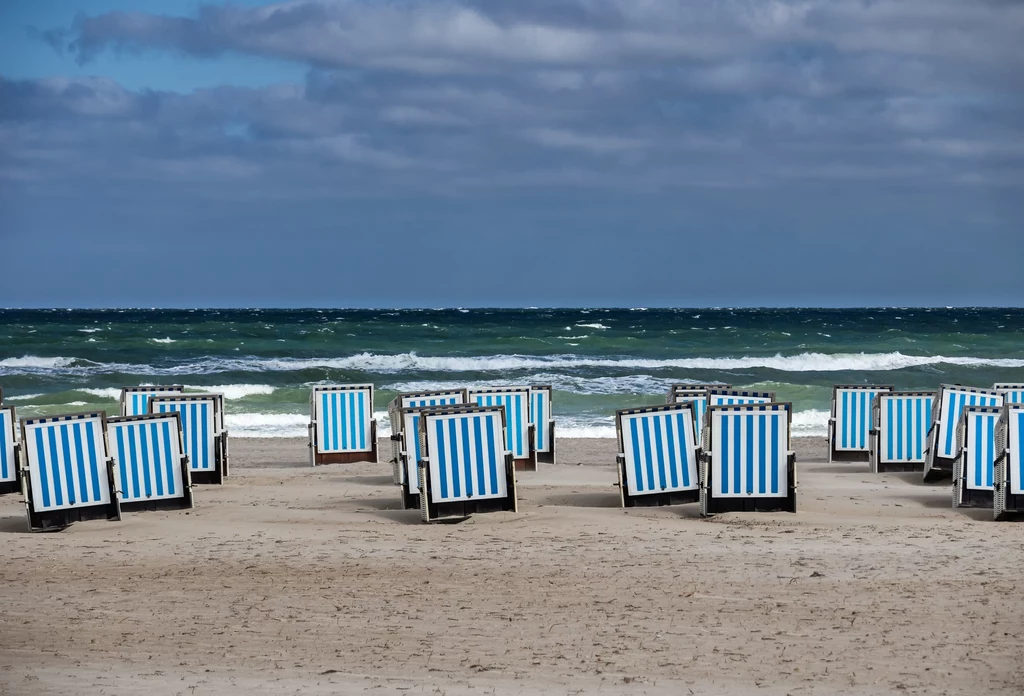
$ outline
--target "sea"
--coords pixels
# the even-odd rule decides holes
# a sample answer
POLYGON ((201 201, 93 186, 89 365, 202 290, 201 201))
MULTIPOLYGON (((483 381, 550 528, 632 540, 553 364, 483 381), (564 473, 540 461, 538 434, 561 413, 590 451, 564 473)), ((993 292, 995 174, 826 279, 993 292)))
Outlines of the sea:
POLYGON ((996 382, 1024 382, 1024 309, 983 308, 745 309, 387 309, 0 310, 0 380, 5 404, 15 405, 19 417, 100 410, 117 416, 120 387, 151 384, 180 384, 190 389, 225 393, 227 426, 232 437, 305 437, 312 385, 372 382, 379 428, 388 432, 386 405, 399 392, 479 385, 552 384, 557 434, 563 437, 614 437, 615 409, 662 403, 671 383, 724 382, 745 389, 775 391, 777 399, 794 403, 794 436, 825 436, 833 384, 892 384, 898 388, 933 389, 944 382, 986 387, 996 382))

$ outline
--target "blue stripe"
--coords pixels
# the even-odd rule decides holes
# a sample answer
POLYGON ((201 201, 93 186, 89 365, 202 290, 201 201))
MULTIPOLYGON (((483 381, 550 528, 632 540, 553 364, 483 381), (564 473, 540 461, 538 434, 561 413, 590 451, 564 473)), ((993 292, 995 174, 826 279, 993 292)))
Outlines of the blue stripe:
POLYGON ((0 434, 2 434, 3 441, 0 444, 0 476, 5 480, 9 478, 8 467, 8 456, 7 452, 8 446, 6 413, 0 410, 0 434))
POLYGON ((768 454, 766 451, 766 415, 758 415, 758 430, 759 459, 758 463, 759 467, 758 474, 758 492, 762 494, 766 492, 766 466, 768 454))
POLYGON ((92 475, 93 500, 101 500, 99 463, 97 457, 97 447, 93 431, 93 427, 86 427, 86 437, 87 445, 90 461, 90 468, 92 475))
POLYGON ((642 470, 642 465, 640 457, 639 442, 639 437, 637 423, 638 418, 630 418, 630 424, 633 447, 634 472, 635 478, 635 488, 639 491, 644 490, 642 483, 643 479, 642 470))
POLYGON ((996 419, 995 415, 987 417, 987 425, 986 440, 989 444, 989 455, 986 468, 986 486, 993 487, 994 467, 995 443, 994 434, 994 430, 996 419))
MULTIPOLYGON (((117 452, 122 488, 126 486, 128 479, 126 456, 126 452, 124 440, 124 433, 125 427, 116 427, 115 430, 117 434, 117 452)), ((128 494, 127 490, 122 493, 128 494)))
POLYGON ((721 420, 722 427, 721 444, 722 453, 721 454, 721 472, 722 476, 721 489, 721 493, 728 494, 729 484, 729 418, 724 416, 721 420))
POLYGON ((50 461, 51 474, 53 478, 54 482, 55 505, 59 506, 64 504, 63 489, 64 485, 59 467, 57 447, 57 426, 50 425, 47 429, 49 437, 50 461))
POLYGON ((49 479, 47 468, 46 456, 42 428, 36 430, 36 447, 39 458, 39 470, 41 482, 41 489, 43 500, 43 508, 50 508, 49 479))
POLYGON ((648 490, 653 489, 654 483, 654 478, 653 455, 651 451, 650 441, 650 428, 649 419, 645 417, 641 420, 645 449, 645 462, 647 474, 648 490))
POLYGON ((459 451, 455 419, 449 419, 448 423, 449 447, 450 445, 453 498, 462 496, 462 485, 460 468, 459 451))
POLYGON ((667 486, 667 478, 665 468, 663 447, 662 449, 661 419, 658 415, 652 418, 653 422, 654 437, 658 463, 658 470, 660 487, 663 491, 667 486))
MULTIPOLYGON (((73 505, 80 501, 81 497, 81 491, 76 491, 74 483, 73 467, 71 451, 69 440, 69 426, 65 423, 60 426, 61 444, 64 457, 64 471, 69 497, 69 504, 73 505)), ((79 484, 81 487, 82 483, 80 480, 79 484)))
POLYGON ((741 430, 742 416, 737 415, 732 417, 733 423, 733 450, 734 454, 733 475, 733 493, 741 493, 741 475, 743 460, 743 452, 741 448, 741 430))
POLYGON ((363 426, 365 422, 365 409, 366 393, 360 392, 358 395, 358 418, 360 442, 360 449, 367 449, 366 436, 367 438, 366 430, 363 426))
MULTIPOLYGON (((497 480, 498 474, 497 461, 498 457, 496 444, 494 440, 494 431, 493 422, 488 423, 487 431, 489 456, 489 462, 491 473, 491 494, 498 494, 498 484, 497 480)), ((497 418, 497 416, 491 416, 490 418, 497 418)))
MULTIPOLYGON (((679 480, 676 456, 676 447, 675 438, 672 425, 672 414, 665 414, 665 430, 667 438, 670 478, 672 487, 676 489, 679 485, 679 480)), ((686 456, 684 447, 685 439, 683 428, 682 414, 679 412, 675 413, 676 425, 680 433, 680 451, 684 461, 686 456)), ((687 467, 683 466, 683 477, 685 482, 688 475, 687 467)))
POLYGON ((480 415, 473 416, 473 421, 475 444, 475 450, 477 469, 477 489, 480 494, 486 493, 483 451, 482 432, 482 419, 480 415))
POLYGON ((445 499, 449 497, 448 489, 447 468, 447 462, 444 447, 444 434, 443 421, 439 419, 435 423, 435 431, 438 448, 437 456, 438 460, 438 469, 440 478, 441 494, 441 498, 445 499))
POLYGON ((887 448, 886 459, 891 461, 893 458, 893 405, 894 399, 886 399, 886 407, 885 424, 887 448))
POLYGON ((141 498, 139 464, 136 454, 136 435, 134 426, 125 426, 128 433, 128 442, 129 448, 128 453, 128 457, 130 461, 130 466, 133 476, 134 488, 132 498, 137 499, 141 498))
POLYGON ((139 434, 141 447, 142 469, 146 496, 151 497, 153 493, 153 484, 151 474, 151 467, 149 453, 149 442, 145 425, 139 426, 139 434))
POLYGON ((752 414, 746 416, 747 422, 747 428, 748 434, 746 440, 746 464, 747 486, 747 493, 752 494, 753 490, 754 454, 753 449, 754 439, 753 435, 754 421, 754 416, 752 414))
POLYGON ((204 468, 208 469, 213 468, 213 464, 210 460, 209 444, 211 441, 207 422, 208 416, 209 404, 205 403, 200 403, 200 410, 201 422, 200 420, 202 449, 203 455, 204 468))
POLYGON ((771 418, 772 424, 772 485, 771 492, 776 495, 779 491, 779 468, 780 464, 778 456, 779 432, 779 422, 780 416, 776 415, 771 418))
POLYGON ((477 493, 480 489, 473 489, 472 472, 472 459, 471 452, 469 448, 469 419, 464 416, 458 419, 462 426, 461 431, 462 438, 459 444, 460 451, 463 455, 463 460, 464 478, 467 495, 477 493))
POLYGON ((848 448, 848 426, 849 414, 850 412, 848 402, 849 392, 843 390, 842 394, 842 398, 844 417, 844 422, 840 424, 842 431, 842 446, 844 449, 848 448))

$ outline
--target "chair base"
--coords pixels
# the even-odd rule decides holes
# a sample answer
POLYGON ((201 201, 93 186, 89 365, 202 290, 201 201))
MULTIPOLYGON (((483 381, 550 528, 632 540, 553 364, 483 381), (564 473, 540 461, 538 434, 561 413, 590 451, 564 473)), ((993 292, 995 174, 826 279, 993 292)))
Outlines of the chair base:
POLYGON ((953 507, 962 508, 993 508, 994 491, 990 490, 980 490, 968 488, 961 483, 953 486, 953 507))
POLYGON ((20 480, 16 480, 12 481, 6 481, 0 482, 0 494, 5 494, 20 493, 22 489, 20 480))
POLYGON ((411 493, 407 484, 401 485, 402 495, 403 509, 417 509, 421 508, 420 493, 411 493))
POLYGON ((190 488, 185 495, 174 498, 170 498, 151 500, 144 500, 127 502, 123 501, 119 504, 122 512, 137 512, 167 510, 192 509, 195 506, 191 490, 190 488))
POLYGON ((518 504, 514 460, 509 456, 506 460, 506 489, 508 494, 504 497, 442 503, 432 502, 431 497, 430 479, 428 469, 419 467, 419 504, 422 522, 429 523, 438 521, 466 519, 470 514, 503 511, 518 512, 518 504))
POLYGON ((515 469, 518 471, 537 471, 537 464, 538 462, 537 453, 533 452, 530 457, 513 460, 515 469))
POLYGON ((859 450, 855 451, 839 450, 831 449, 829 462, 870 462, 870 454, 869 450, 859 450))
POLYGON ((997 491, 993 501, 994 519, 998 521, 1024 520, 1024 494, 1007 494, 1000 496, 997 491))
POLYGON ((218 485, 223 484, 224 475, 219 464, 215 469, 209 470, 190 470, 190 478, 193 485, 218 485))
POLYGON ((698 488, 693 490, 676 491, 661 493, 655 493, 647 495, 631 496, 623 490, 621 498, 623 508, 638 507, 657 507, 700 502, 700 492, 698 488))
POLYGON ((923 480, 927 483, 951 479, 953 476, 953 472, 955 460, 937 457, 929 461, 926 460, 923 470, 923 480))
POLYGON ((77 508, 39 512, 35 512, 29 504, 28 509, 28 522, 30 531, 37 532, 61 531, 69 527, 76 522, 95 520, 112 520, 117 521, 121 519, 121 512, 119 504, 116 500, 108 504, 77 508))
POLYGON ((328 464, 348 464, 362 462, 378 463, 377 449, 375 448, 368 452, 315 453, 314 454, 314 466, 328 464))
POLYGON ((924 462, 878 462, 874 467, 873 471, 877 473, 894 472, 922 472, 924 468, 924 462))
POLYGON ((787 494, 782 496, 714 497, 711 493, 714 482, 709 465, 705 468, 707 480, 701 482, 700 495, 701 516, 705 517, 715 514, 729 512, 796 512, 796 478, 795 455, 790 455, 788 459, 787 467, 788 471, 788 481, 787 494))
POLYGON ((556 450, 555 427, 554 423, 550 423, 548 430, 548 441, 550 444, 549 450, 545 452, 535 452, 534 455, 537 463, 552 464, 552 465, 556 463, 556 450))

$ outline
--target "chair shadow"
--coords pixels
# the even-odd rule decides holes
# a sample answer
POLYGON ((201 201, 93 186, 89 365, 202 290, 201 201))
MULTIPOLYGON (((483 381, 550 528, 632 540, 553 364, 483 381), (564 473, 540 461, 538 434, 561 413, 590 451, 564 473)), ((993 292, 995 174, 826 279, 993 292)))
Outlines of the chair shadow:
POLYGON ((960 513, 964 516, 976 521, 993 521, 994 517, 993 508, 971 508, 959 507, 957 508, 952 508, 954 512, 960 513))
POLYGON ((937 490, 951 485, 949 480, 942 480, 930 482, 923 481, 923 471, 888 471, 886 472, 880 472, 880 475, 890 476, 912 485, 923 488, 932 488, 937 490))
POLYGON ((374 517, 382 518, 395 523, 406 525, 422 525, 423 523, 418 509, 378 509, 372 513, 374 517))
POLYGON ((838 474, 858 474, 871 473, 867 463, 846 463, 806 466, 808 465, 801 465, 798 459, 797 463, 798 473, 815 473, 838 474))
POLYGON ((350 505, 354 505, 357 511, 364 511, 368 510, 381 511, 400 511, 405 509, 402 506, 402 500, 400 494, 392 497, 352 498, 347 498, 343 499, 346 504, 350 505))
POLYGON ((381 476, 383 475, 367 475, 363 476, 344 476, 334 479, 340 482, 349 483, 359 485, 375 487, 394 487, 394 482, 391 475, 381 476))
POLYGON ((26 516, 0 517, 0 533, 17 533, 26 534, 30 533, 26 516))
POLYGON ((538 505, 557 507, 607 508, 621 508, 621 498, 619 492, 614 492, 585 492, 551 495, 537 501, 538 505))

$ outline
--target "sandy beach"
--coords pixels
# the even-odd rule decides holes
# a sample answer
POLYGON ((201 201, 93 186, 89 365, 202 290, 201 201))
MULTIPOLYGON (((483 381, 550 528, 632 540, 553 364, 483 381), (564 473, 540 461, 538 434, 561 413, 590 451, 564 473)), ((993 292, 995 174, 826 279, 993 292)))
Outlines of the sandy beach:
POLYGON ((235 439, 232 444, 232 475, 227 485, 197 487, 195 510, 126 514, 122 522, 85 522, 56 534, 28 534, 20 495, 0 497, 0 535, 5 561, 0 568, 0 692, 12 694, 186 694, 482 693, 789 694, 1021 694, 1024 673, 1024 526, 991 521, 991 510, 952 510, 948 485, 924 486, 918 474, 869 475, 866 464, 827 464, 822 440, 798 439, 799 514, 728 514, 702 521, 695 505, 621 511, 615 481, 613 440, 561 440, 558 465, 519 475, 520 513, 482 514, 459 524, 421 525, 418 512, 401 510, 388 463, 309 467, 304 440, 235 439))

